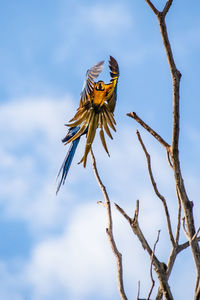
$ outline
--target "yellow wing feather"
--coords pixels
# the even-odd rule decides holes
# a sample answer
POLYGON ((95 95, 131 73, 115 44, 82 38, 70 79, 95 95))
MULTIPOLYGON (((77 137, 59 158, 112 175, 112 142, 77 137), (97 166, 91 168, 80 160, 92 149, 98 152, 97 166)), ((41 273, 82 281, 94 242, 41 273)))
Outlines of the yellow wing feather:
POLYGON ((119 74, 119 68, 116 60, 111 56, 110 57, 109 64, 111 79, 109 84, 106 84, 102 81, 94 82, 94 79, 98 77, 102 70, 104 61, 102 61, 93 66, 92 68, 87 71, 85 84, 83 90, 81 94, 80 105, 76 113, 66 126, 72 127, 81 126, 77 133, 66 142, 67 144, 73 141, 79 137, 86 132, 86 142, 84 154, 80 162, 78 163, 82 163, 85 168, 87 160, 87 157, 92 145, 98 126, 100 129, 99 134, 103 147, 109 156, 109 153, 106 142, 105 137, 104 130, 108 136, 113 140, 109 127, 116 132, 115 126, 116 124, 113 113, 115 108, 117 96, 117 86, 119 74))

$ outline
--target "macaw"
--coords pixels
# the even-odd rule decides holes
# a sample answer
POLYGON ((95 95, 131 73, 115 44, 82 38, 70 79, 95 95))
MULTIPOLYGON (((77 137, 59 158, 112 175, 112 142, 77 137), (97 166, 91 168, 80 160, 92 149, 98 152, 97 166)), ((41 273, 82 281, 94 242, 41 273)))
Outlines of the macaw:
POLYGON ((84 154, 79 163, 83 163, 83 166, 86 167, 87 157, 96 134, 97 127, 99 129, 100 139, 107 154, 109 154, 105 139, 104 130, 111 139, 113 139, 109 127, 116 132, 115 126, 116 124, 114 117, 114 113, 117 97, 117 85, 119 74, 119 69, 117 61, 110 55, 109 65, 111 78, 110 83, 106 84, 101 80, 95 83, 94 79, 98 77, 102 70, 104 62, 103 60, 93 66, 87 71, 83 89, 81 93, 80 104, 74 117, 69 122, 69 124, 64 124, 69 127, 67 135, 61 140, 65 145, 71 143, 71 145, 66 156, 57 177, 61 176, 56 193, 57 194, 62 184, 64 184, 76 150, 82 135, 86 134, 86 142, 84 154))

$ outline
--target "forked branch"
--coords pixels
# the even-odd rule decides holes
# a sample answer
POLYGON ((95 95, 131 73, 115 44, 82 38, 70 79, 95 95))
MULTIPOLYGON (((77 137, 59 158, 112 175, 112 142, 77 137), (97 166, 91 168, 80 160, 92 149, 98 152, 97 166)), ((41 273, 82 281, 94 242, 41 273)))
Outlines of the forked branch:
POLYGON ((160 262, 151 248, 144 235, 141 229, 140 228, 138 220, 139 210, 139 200, 137 200, 136 208, 133 219, 132 217, 131 219, 126 213, 119 205, 115 204, 115 205, 118 210, 129 223, 131 227, 134 234, 136 235, 140 242, 142 246, 147 252, 148 253, 153 266, 158 278, 160 285, 160 289, 164 295, 166 299, 171 300, 173 299, 167 277, 166 273, 166 269, 164 267, 163 263, 160 262))
POLYGON ((147 161, 147 165, 149 174, 154 191, 157 196, 162 202, 165 212, 165 214, 167 222, 169 236, 172 244, 174 247, 175 243, 174 237, 173 235, 171 223, 170 216, 166 200, 164 196, 160 193, 157 187, 157 185, 154 178, 151 166, 151 158, 144 144, 140 134, 138 130, 136 133, 137 133, 138 139, 141 145, 146 157, 147 161))

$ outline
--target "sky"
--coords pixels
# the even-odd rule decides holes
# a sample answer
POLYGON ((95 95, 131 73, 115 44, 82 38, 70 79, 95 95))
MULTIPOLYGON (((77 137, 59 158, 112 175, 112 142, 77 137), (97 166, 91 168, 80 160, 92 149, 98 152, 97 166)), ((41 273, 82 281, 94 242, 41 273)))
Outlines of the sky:
MULTIPOLYGON (((81 140, 65 184, 56 197, 56 176, 68 149, 60 142, 66 133, 65 123, 72 118, 78 106, 86 71, 97 62, 105 59, 105 66, 100 78, 108 82, 108 59, 111 54, 119 63, 120 73, 116 111, 117 132, 113 134, 114 140, 108 142, 110 158, 106 155, 97 135, 93 147, 100 175, 108 191, 112 204, 114 235, 119 250, 123 256, 125 289, 128 299, 136 299, 139 280, 141 297, 146 297, 151 287, 149 258, 130 229, 128 224, 114 207, 112 203, 118 203, 129 215, 133 216, 137 198, 140 202, 139 224, 152 247, 157 237, 157 231, 161 230, 160 239, 155 252, 161 261, 166 261, 169 255, 170 247, 163 208, 153 191, 148 174, 144 154, 135 134, 138 129, 151 156, 153 172, 160 192, 166 197, 174 228, 176 228, 176 215, 177 203, 172 173, 167 163, 165 150, 132 119, 125 115, 133 110, 170 144, 172 127, 172 97, 171 78, 156 18, 144 0, 103 1, 38 0, 2 1, 0 13, 0 64, 1 68, 0 83, 0 166, 0 300, 63 300, 120 299, 117 289, 115 261, 105 231, 107 225, 105 208, 97 204, 103 197, 93 174, 90 156, 85 169, 77 164, 83 154, 85 138, 81 140)), ((191 4, 187 1, 175 0, 166 18, 173 53, 178 69, 182 72, 181 85, 180 154, 181 166, 188 195, 194 203, 196 228, 199 227, 200 208, 199 197, 200 164, 199 157, 200 146, 199 117, 200 21, 199 16, 200 2, 195 0, 191 4)), ((175 299, 192 299, 195 282, 195 269, 189 248, 178 256, 169 282, 175 299)), ((162 9, 165 1, 155 1, 158 9, 162 9)), ((180 242, 185 242, 187 237, 182 233, 180 242)), ((158 286, 156 286, 151 297, 155 297, 158 286)))

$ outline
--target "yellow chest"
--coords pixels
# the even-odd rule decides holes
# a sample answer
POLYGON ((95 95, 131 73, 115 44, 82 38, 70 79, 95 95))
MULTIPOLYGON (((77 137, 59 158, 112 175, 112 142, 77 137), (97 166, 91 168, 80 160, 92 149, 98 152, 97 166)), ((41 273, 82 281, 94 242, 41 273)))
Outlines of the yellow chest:
POLYGON ((106 99, 106 92, 108 91, 104 90, 104 91, 94 89, 94 90, 91 96, 91 101, 92 99, 93 104, 97 105, 101 105, 99 106, 103 105, 106 99))

